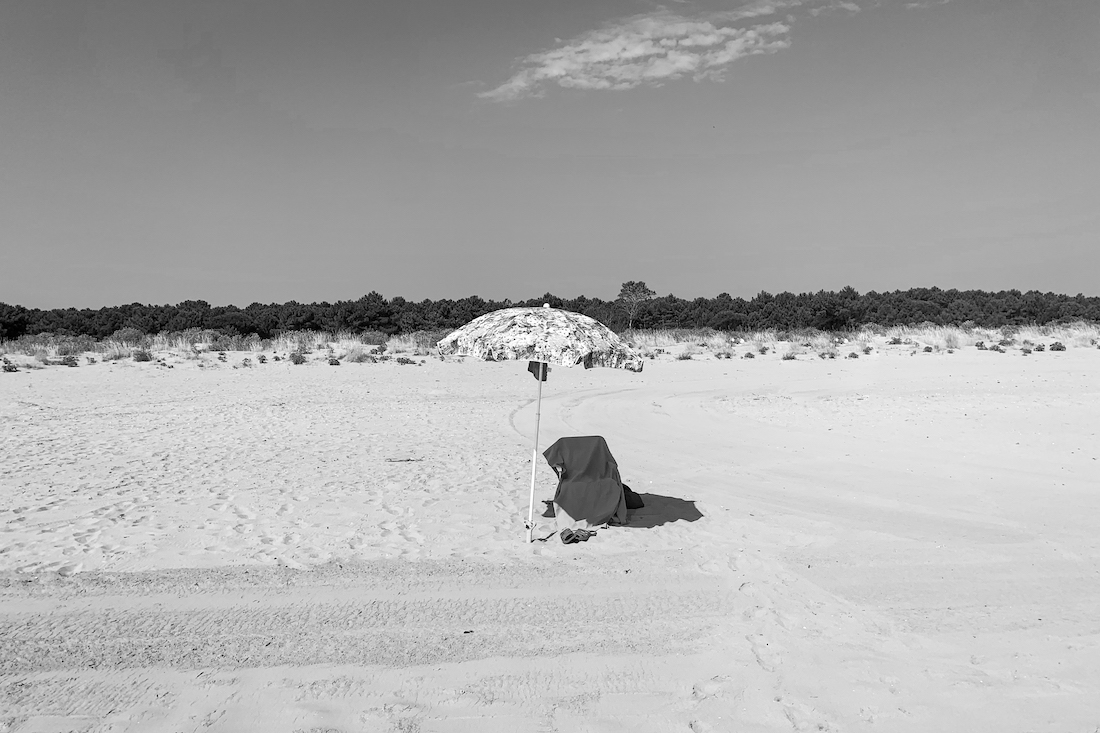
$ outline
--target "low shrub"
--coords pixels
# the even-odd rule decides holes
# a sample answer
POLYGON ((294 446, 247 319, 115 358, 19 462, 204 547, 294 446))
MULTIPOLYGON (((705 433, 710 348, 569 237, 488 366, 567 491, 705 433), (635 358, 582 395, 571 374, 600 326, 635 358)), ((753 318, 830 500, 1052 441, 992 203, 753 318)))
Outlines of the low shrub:
POLYGON ((341 362, 340 361, 340 360, 334 357, 329 357, 327 361, 329 365, 334 366, 339 366, 341 362))
POLYGON ((251 359, 246 357, 241 361, 240 366, 244 368, 252 368, 252 363, 251 359))
POLYGON ((346 351, 342 357, 343 361, 354 363, 365 363, 363 362, 373 363, 377 361, 376 356, 382 353, 385 347, 381 346, 376 349, 367 349, 360 345, 352 345, 346 351))
POLYGON ((2 371, 4 372, 11 373, 19 371, 18 367, 14 364, 7 358, 3 357, 0 361, 2 364, 2 371))
POLYGON ((989 349, 987 350, 998 352, 1000 353, 1004 353, 1004 349, 999 345, 1001 344, 994 344, 993 346, 989 347, 989 349))
POLYGON ((975 344, 975 348, 978 350, 987 350, 987 348, 984 343, 983 341, 977 341, 975 344))
POLYGON ((859 354, 855 352, 850 352, 847 357, 849 359, 857 359, 859 358, 859 354))
POLYGON ((257 362, 261 364, 265 364, 267 361, 266 355, 261 354, 257 356, 257 362))
POLYGON ((755 358, 755 354, 750 351, 745 353, 742 357, 744 359, 751 359, 755 358))
POLYGON ((793 352, 788 352, 782 355, 782 360, 796 360, 796 354, 793 352))
POLYGON ((1066 347, 1060 342, 1055 342, 1050 345, 1049 350, 1053 352, 1057 351, 1059 352, 1066 351, 1066 347))
POLYGON ((1021 354, 1027 355, 1032 353, 1032 349, 1026 346, 1024 346, 1021 350, 1021 354))
POLYGON ((720 360, 723 359, 732 359, 732 354, 728 351, 723 351, 715 353, 715 358, 720 360))
POLYGON ((872 351, 872 347, 870 346, 865 346, 862 351, 865 355, 869 355, 872 351))
POLYGON ((96 358, 91 356, 87 356, 86 359, 87 364, 91 365, 97 363, 97 362, 96 358))
POLYGON ((76 356, 69 354, 71 355, 66 355, 61 358, 58 363, 65 366, 70 367, 78 367, 78 362, 76 356))
POLYGON ((132 358, 135 362, 148 362, 152 361, 152 356, 149 351, 142 349, 137 350, 133 351, 132 358))
POLYGON ((419 365, 415 360, 402 356, 396 357, 396 363, 403 365, 419 365))
POLYGON ((684 352, 676 356, 677 360, 692 360, 692 354, 684 352))
POLYGON ((998 345, 1004 347, 1008 347, 1013 345, 1017 342, 1013 339, 1009 338, 1005 338, 1000 340, 998 345))
POLYGON ((903 342, 901 338, 897 336, 894 336, 889 339, 887 343, 890 345, 901 345, 903 342))
POLYGON ((931 346, 926 346, 922 349, 924 353, 932 353, 933 351, 933 347, 931 346))
POLYGON ((288 357, 291 362, 296 365, 300 365, 305 363, 306 359, 305 355, 299 352, 292 352, 288 357))
POLYGON ((758 347, 758 351, 761 355, 765 355, 769 352, 769 347, 762 345, 758 347))
POLYGON ((1045 345, 1040 343, 1041 344, 1035 344, 1033 348, 1034 352, 1041 352, 1045 351, 1045 345))

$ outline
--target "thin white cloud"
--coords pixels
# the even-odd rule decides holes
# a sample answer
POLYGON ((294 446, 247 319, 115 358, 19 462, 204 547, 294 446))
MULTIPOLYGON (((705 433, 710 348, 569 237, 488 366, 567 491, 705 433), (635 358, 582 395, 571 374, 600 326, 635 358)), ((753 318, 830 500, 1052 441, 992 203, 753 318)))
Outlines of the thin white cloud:
POLYGON ((730 63, 745 56, 776 52, 789 46, 789 26, 780 21, 743 28, 725 25, 718 21, 689 19, 669 12, 656 15, 642 16, 584 34, 559 48, 530 55, 522 60, 520 69, 504 84, 478 96, 499 101, 541 95, 548 84, 577 89, 628 89, 647 84, 653 85, 684 77, 717 79, 730 63))
POLYGON ((909 9, 926 9, 935 6, 949 4, 953 0, 918 0, 918 1, 906 3, 905 7, 909 9))
POLYGON ((580 35, 557 48, 532 54, 519 60, 518 69, 508 81, 478 96, 495 101, 507 101, 542 95, 551 86, 590 90, 623 90, 645 85, 655 86, 675 79, 720 80, 731 63, 747 56, 775 53, 790 46, 791 14, 779 21, 747 23, 803 8, 815 16, 831 10, 860 11, 860 6, 850 0, 754 0, 731 10, 692 17, 664 10, 656 13, 635 16, 580 35))
POLYGON ((827 4, 809 8, 808 12, 815 17, 830 12, 838 10, 842 10, 852 14, 860 12, 861 7, 855 3, 845 0, 835 0, 827 4))

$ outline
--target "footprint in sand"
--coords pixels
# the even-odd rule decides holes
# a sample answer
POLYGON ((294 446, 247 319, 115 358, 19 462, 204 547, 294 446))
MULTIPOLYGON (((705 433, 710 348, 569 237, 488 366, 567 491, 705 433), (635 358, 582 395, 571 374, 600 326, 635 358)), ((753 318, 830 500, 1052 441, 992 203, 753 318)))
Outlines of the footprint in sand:
POLYGON ((750 634, 745 637, 749 642, 754 655, 760 667, 767 672, 773 672, 781 665, 781 657, 768 638, 761 634, 750 634))
POLYGON ((697 683, 693 686, 692 695, 696 717, 689 722, 689 729, 695 733, 708 733, 712 731, 726 731, 741 704, 744 691, 731 677, 720 675, 697 683))
POLYGON ((730 677, 720 675, 695 684, 693 688, 693 697, 698 700, 717 697, 727 697, 737 689, 734 681, 730 677))
POLYGON ((76 543, 87 546, 99 539, 102 533, 100 530, 88 530, 86 531, 77 533, 73 535, 73 538, 76 543))
POLYGON ((239 519, 251 520, 256 518, 256 513, 244 507, 238 505, 233 508, 234 513, 239 519))
POLYGON ((783 707, 783 711, 785 716, 796 731, 811 731, 832 732, 839 731, 832 723, 827 720, 815 709, 801 702, 784 699, 777 700, 783 707))

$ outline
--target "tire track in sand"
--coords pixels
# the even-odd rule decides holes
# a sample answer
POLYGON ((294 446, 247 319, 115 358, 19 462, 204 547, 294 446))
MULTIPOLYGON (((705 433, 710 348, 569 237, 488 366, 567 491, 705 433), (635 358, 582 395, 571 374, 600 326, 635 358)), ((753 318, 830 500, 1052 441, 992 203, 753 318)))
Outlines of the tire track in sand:
POLYGON ((234 729, 236 717, 248 715, 253 726, 266 706, 290 705, 298 712, 265 730, 309 730, 307 712, 325 708, 335 715, 316 724, 333 729, 403 730, 552 730, 582 716, 604 715, 620 729, 661 730, 674 718, 685 726, 702 699, 692 686, 733 665, 756 675, 750 650, 716 652, 716 641, 727 636, 724 627, 745 609, 745 597, 715 576, 660 565, 621 567, 611 562, 598 569, 535 562, 521 567, 463 561, 409 563, 398 560, 356 564, 328 564, 307 572, 283 568, 243 568, 115 574, 88 573, 67 578, 0 575, 0 710, 0 730, 19 730, 24 722, 60 719, 80 729, 143 730, 234 729), (454 720, 493 722, 488 728, 443 725, 454 720), (684 659, 704 662, 684 680, 684 659), (583 664, 558 662, 583 658, 583 664))

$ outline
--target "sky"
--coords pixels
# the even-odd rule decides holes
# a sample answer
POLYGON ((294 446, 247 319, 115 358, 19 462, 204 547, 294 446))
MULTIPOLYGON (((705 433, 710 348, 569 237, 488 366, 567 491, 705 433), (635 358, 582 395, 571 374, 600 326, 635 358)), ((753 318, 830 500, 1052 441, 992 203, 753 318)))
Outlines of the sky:
POLYGON ((1100 294, 1100 7, 1098 0, 601 0, 360 0, 163 2, 159 0, 7 0, 0 4, 0 302, 44 308, 208 300, 212 305, 350 300, 372 291, 413 300, 446 298, 615 297, 623 281, 642 280, 658 293, 688 298, 857 288, 860 292, 925 287, 1100 294))

